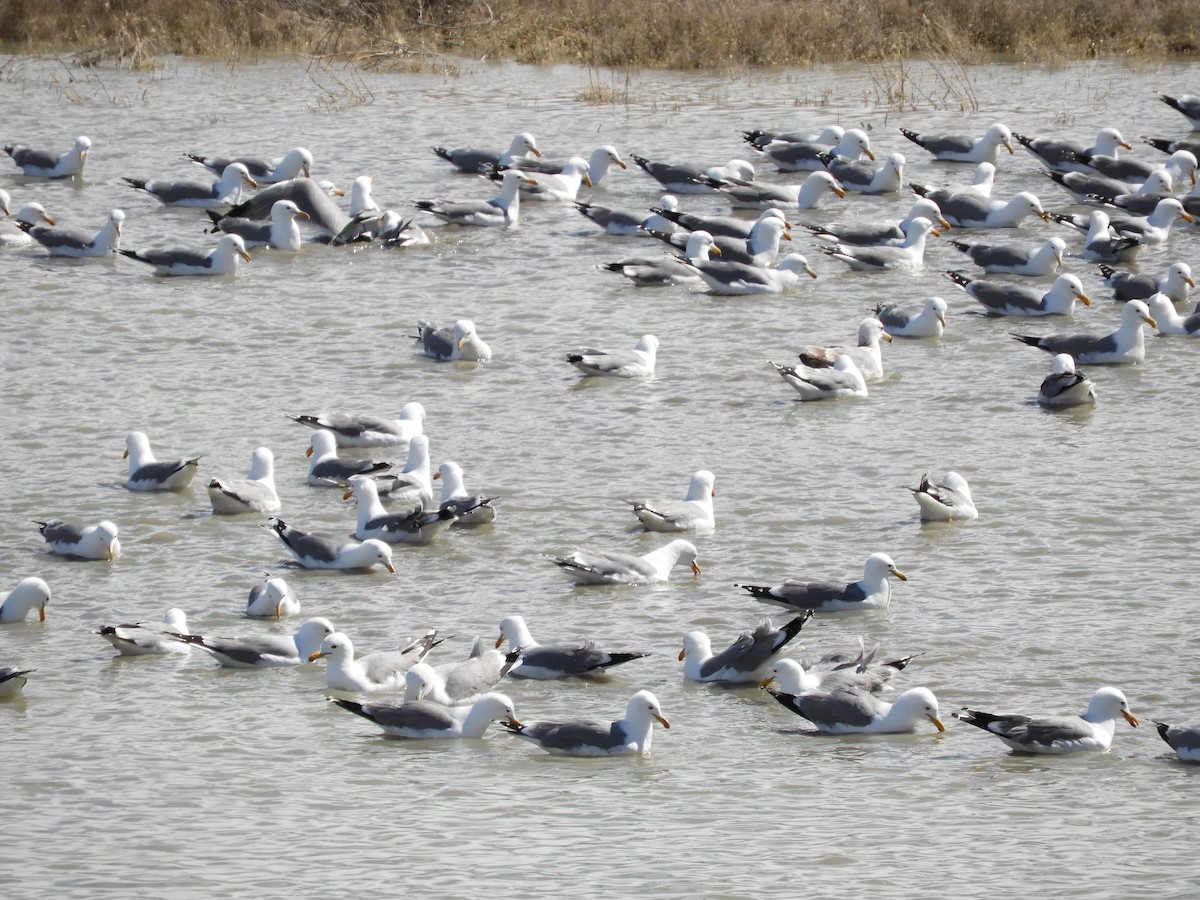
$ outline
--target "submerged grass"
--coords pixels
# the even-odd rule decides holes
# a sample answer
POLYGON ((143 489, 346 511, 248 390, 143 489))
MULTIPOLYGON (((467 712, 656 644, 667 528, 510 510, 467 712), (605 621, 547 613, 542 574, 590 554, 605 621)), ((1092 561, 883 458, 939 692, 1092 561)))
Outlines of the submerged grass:
MULTIPOLYGON (((162 53, 234 57, 257 52, 285 52, 357 58, 370 65, 414 69, 426 66, 429 55, 446 53, 540 64, 564 62, 596 67, 695 70, 794 67, 832 61, 857 61, 879 65, 910 58, 948 60, 945 87, 955 82, 952 66, 999 57, 1048 64, 1096 56, 1165 58, 1200 53, 1200 17, 1195 16, 1195 0, 645 0, 621 5, 605 0, 169 0, 0 0, 0 42, 23 52, 71 51, 92 65, 103 60, 130 67, 152 66, 162 53)), ((949 90, 943 101, 969 107, 973 98, 949 90)), ((901 82, 880 89, 902 94, 891 99, 902 104, 909 86, 901 82)), ((620 86, 596 84, 596 93, 620 94, 620 86)))

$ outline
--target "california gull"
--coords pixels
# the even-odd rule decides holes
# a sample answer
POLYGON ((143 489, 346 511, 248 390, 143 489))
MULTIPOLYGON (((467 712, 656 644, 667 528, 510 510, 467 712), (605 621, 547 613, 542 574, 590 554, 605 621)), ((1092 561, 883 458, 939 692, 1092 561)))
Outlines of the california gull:
POLYGON ((23 669, 17 666, 2 666, 0 670, 0 700, 12 698, 18 694, 26 684, 27 680, 25 676, 35 671, 34 669, 23 669))
POLYGON ((838 244, 833 247, 822 247, 823 253, 848 265, 851 269, 859 271, 876 271, 900 269, 919 269, 924 267, 924 255, 927 237, 931 234, 937 237, 941 234, 927 218, 917 218, 906 226, 906 238, 900 245, 864 246, 838 244))
POLYGON ((415 201, 416 207, 433 215, 449 224, 464 226, 509 226, 517 224, 519 216, 521 184, 537 184, 535 180, 518 170, 508 169, 503 173, 500 193, 490 200, 473 200, 461 201, 436 199, 415 201))
POLYGON ((469 707, 449 707, 427 701, 379 702, 361 703, 341 698, 330 697, 331 702, 374 723, 390 736, 414 739, 482 738, 491 722, 500 722, 511 727, 521 727, 511 700, 502 694, 490 693, 482 696, 469 707))
POLYGON ((1090 299, 1084 292, 1082 283, 1077 276, 1070 274, 1059 275, 1048 290, 1007 281, 994 281, 972 278, 960 271, 952 271, 944 273, 967 294, 983 306, 987 316, 1000 316, 1035 317, 1072 314, 1077 300, 1086 306, 1092 305, 1090 299))
POLYGON ((128 475, 125 486, 130 490, 142 492, 153 491, 179 490, 189 486, 198 469, 199 457, 180 459, 167 462, 158 461, 152 451, 148 437, 143 432, 136 431, 126 434, 124 458, 128 460, 128 475))
POLYGON ((413 510, 403 513, 389 513, 380 500, 376 482, 368 475, 355 475, 349 479, 350 489, 343 495, 347 498, 354 497, 357 501, 357 525, 353 535, 360 540, 377 539, 390 543, 428 543, 452 525, 457 518, 457 509, 453 504, 427 511, 420 503, 413 510))
POLYGON ((713 499, 715 495, 715 475, 707 470, 697 470, 691 477, 687 493, 683 499, 646 500, 636 499, 624 501, 632 505, 632 511, 642 523, 647 531, 664 532, 711 531, 715 526, 713 499))
POLYGON ((298 614, 301 608, 300 602, 292 593, 290 587, 282 577, 271 577, 250 587, 244 612, 248 618, 272 618, 277 619, 298 614))
POLYGON ((906 158, 901 153, 892 153, 877 163, 873 163, 842 159, 832 155, 822 156, 828 170, 846 191, 870 195, 899 193, 903 182, 903 174, 906 158))
POLYGON ((441 489, 439 507, 444 507, 453 502, 459 517, 454 524, 459 527, 466 527, 482 525, 494 521, 496 513, 492 503, 495 498, 480 494, 472 494, 467 491, 464 483, 462 467, 453 461, 445 461, 440 465, 435 477, 441 482, 441 489))
POLYGON ((812 613, 807 611, 776 629, 769 619, 762 619, 752 632, 742 633, 727 647, 714 655, 710 637, 702 630, 691 631, 683 637, 683 647, 678 658, 684 662, 684 676, 687 680, 736 684, 759 682, 784 648, 799 632, 812 613))
POLYGON ((929 689, 921 687, 906 690, 889 703, 870 692, 849 688, 811 692, 794 695, 767 687, 768 691, 781 705, 812 723, 820 732, 830 734, 879 733, 901 733, 914 731, 922 721, 929 720, 941 733, 946 729, 940 718, 937 699, 929 689))
POLYGON ((252 450, 250 467, 246 479, 212 479, 206 486, 214 514, 237 514, 253 512, 270 513, 278 511, 281 507, 274 480, 274 455, 268 447, 259 447, 252 450))
MULTIPOLYGON (((627 257, 617 261, 599 265, 602 270, 619 273, 639 287, 701 283, 699 275, 683 261, 689 259, 708 261, 710 253, 722 254, 721 250, 716 247, 713 236, 708 231, 698 230, 688 233, 682 257, 665 255, 660 257, 627 257)), ((661 236, 663 232, 654 232, 655 236, 661 236)))
POLYGON ((1105 335, 1077 334, 1073 335, 1054 334, 1045 336, 1013 334, 1015 339, 1053 354, 1065 353, 1081 364, 1103 364, 1118 365, 1141 364, 1145 357, 1145 347, 1142 327, 1144 323, 1155 329, 1157 324, 1145 303, 1139 300, 1131 300, 1126 302, 1122 312, 1121 323, 1116 331, 1105 335))
POLYGON ((276 517, 271 520, 270 526, 301 567, 311 569, 367 570, 378 564, 384 566, 390 573, 395 573, 390 545, 375 539, 363 541, 338 542, 324 536, 303 532, 288 525, 276 517))
POLYGON ((422 434, 426 414, 422 404, 413 400, 404 406, 396 418, 390 419, 372 415, 335 412, 289 417, 308 428, 328 430, 336 436, 338 447, 375 447, 408 444, 414 436, 422 434))
POLYGON ((670 724, 662 713, 657 699, 649 690, 640 690, 628 701, 624 719, 611 722, 602 722, 587 720, 573 720, 565 722, 536 722, 524 724, 510 721, 502 723, 511 731, 519 736, 533 741, 550 754, 591 757, 649 753, 651 749, 653 724, 657 722, 669 730, 670 724))
POLYGON ((809 223, 799 224, 823 240, 839 243, 866 246, 902 243, 906 238, 906 225, 918 218, 925 217, 946 231, 952 227, 942 215, 939 207, 933 200, 922 197, 917 199, 904 219, 897 221, 871 221, 862 219, 847 223, 831 225, 820 225, 809 223))
POLYGON ((832 194, 840 198, 845 196, 846 190, 831 173, 823 171, 811 173, 801 184, 793 185, 723 184, 718 189, 721 194, 729 198, 731 207, 755 209, 783 208, 806 210, 815 208, 824 195, 832 194))
POLYGON ((1094 383, 1086 374, 1077 372, 1074 360, 1069 354, 1060 353, 1053 358, 1050 372, 1040 384, 1037 401, 1041 406, 1060 408, 1096 404, 1096 395, 1094 383))
POLYGON ((421 662, 436 643, 437 630, 431 630, 398 650, 377 652, 356 657, 354 646, 349 636, 341 632, 335 632, 324 637, 318 649, 308 654, 307 661, 312 662, 322 658, 326 659, 325 674, 326 685, 329 690, 368 692, 395 691, 404 689, 405 673, 414 665, 421 662))
POLYGON ((520 665, 512 669, 513 677, 537 680, 553 680, 570 677, 586 677, 605 676, 610 667, 648 656, 648 652, 634 651, 619 652, 598 649, 593 641, 540 644, 534 639, 521 615, 503 618, 499 627, 500 634, 494 645, 499 648, 506 640, 511 651, 520 651, 520 665))
POLYGON ((1009 274, 1036 277, 1050 276, 1061 267, 1063 256, 1066 251, 1066 243, 1060 237, 1051 237, 1035 247, 1021 246, 1009 244, 1001 245, 984 242, 966 242, 951 240, 947 242, 956 249, 964 253, 988 274, 1009 274))
POLYGON ((208 275, 237 275, 240 261, 250 262, 251 258, 247 252, 242 238, 236 234, 226 234, 219 239, 214 249, 206 253, 183 249, 161 250, 118 250, 121 255, 153 266, 157 275, 166 276, 208 275))
POLYGON ((1163 293, 1174 302, 1188 302, 1191 289, 1195 287, 1190 265, 1181 261, 1170 265, 1163 276, 1158 277, 1148 274, 1136 274, 1118 271, 1105 264, 1099 266, 1106 285, 1112 289, 1114 300, 1123 302, 1133 299, 1145 300, 1155 293, 1163 293))
POLYGON ((667 581, 672 569, 678 565, 688 565, 696 576, 702 571, 696 560, 698 552, 694 544, 682 539, 676 539, 661 547, 639 556, 622 552, 606 552, 577 550, 565 556, 549 558, 572 580, 581 585, 615 584, 632 585, 654 584, 667 581))
POLYGON ((848 583, 802 581, 789 579, 775 586, 742 584, 734 586, 744 588, 755 598, 780 604, 797 610, 830 611, 879 609, 889 606, 891 592, 889 578, 894 577, 906 582, 907 576, 898 570, 892 558, 884 553, 874 553, 868 557, 864 565, 864 575, 860 580, 848 583))
POLYGON ((585 348, 567 355, 564 359, 587 376, 603 376, 629 378, 642 378, 654 376, 659 340, 653 335, 646 334, 642 336, 632 350, 585 348))
POLYGON ((1086 166, 1080 157, 1087 155, 1101 155, 1115 157, 1119 148, 1132 149, 1132 145, 1124 139, 1116 128, 1106 127, 1099 131, 1094 143, 1090 147, 1062 139, 1030 137, 1019 133, 1014 135, 1018 142, 1037 159, 1051 170, 1063 172, 1085 170, 1086 166))
POLYGON ((522 651, 514 650, 504 655, 481 638, 476 638, 469 658, 461 662, 435 667, 425 662, 414 664, 405 675, 405 700, 428 700, 448 706, 460 706, 472 704, 479 696, 492 690, 514 666, 518 667, 522 651))
POLYGON ((79 136, 75 140, 72 148, 62 153, 34 149, 23 144, 5 145, 3 149, 21 169, 25 176, 52 178, 62 178, 82 175, 83 168, 92 142, 87 136, 79 136))
MULTIPOLYGON (((1177 726, 1155 721, 1159 736, 1174 750, 1181 761, 1188 762, 1200 762, 1200 727, 1177 726)), ((1198 101, 1197 112, 1200 119, 1200 101, 1198 101)))
POLYGON ((967 480, 957 472, 947 471, 940 480, 934 479, 927 473, 922 475, 918 488, 911 489, 920 509, 920 521, 949 522, 959 522, 975 520, 978 516, 967 480))
POLYGON ((313 162, 311 152, 302 147, 296 147, 287 152, 283 157, 270 161, 254 157, 237 156, 233 157, 205 156, 188 153, 184 154, 187 158, 217 174, 222 173, 230 164, 239 163, 247 169, 248 174, 261 184, 270 185, 302 177, 311 179, 313 162))
POLYGON ((832 367, 841 356, 850 356, 865 381, 877 381, 883 378, 884 372, 881 341, 890 343, 893 339, 885 330, 882 322, 877 317, 867 317, 860 321, 856 334, 857 345, 852 347, 842 346, 805 346, 798 354, 804 365, 813 368, 832 367))
POLYGON ((466 319, 459 319, 450 327, 438 327, 435 323, 419 320, 417 324, 418 334, 417 338, 424 354, 430 358, 446 361, 486 361, 492 358, 491 348, 479 336, 473 321, 466 319))
POLYGON ((463 173, 476 174, 492 166, 508 166, 517 158, 531 154, 537 158, 542 155, 533 136, 528 133, 520 133, 513 138, 507 150, 501 153, 467 147, 451 148, 436 146, 432 148, 434 153, 452 164, 463 173))
POLYGON ((209 210, 214 224, 213 231, 240 235, 245 247, 252 248, 266 246, 291 252, 297 252, 302 247, 302 237, 296 219, 308 220, 310 216, 290 200, 277 200, 272 204, 268 223, 253 219, 217 215, 209 210))
POLYGON ((189 647, 175 638, 177 634, 188 634, 187 617, 183 610, 171 607, 160 621, 149 621, 103 626, 96 633, 104 638, 123 656, 162 655, 187 652, 189 647))
POLYGON ((125 177, 121 179, 134 188, 149 194, 167 206, 207 209, 219 209, 239 204, 243 187, 257 188, 258 184, 249 174, 245 166, 239 163, 233 163, 225 168, 217 180, 209 184, 190 181, 144 180, 125 177))
POLYGON ((36 224, 31 226, 18 220, 18 226, 39 244, 47 249, 51 256, 82 258, 104 256, 119 251, 125 214, 119 209, 112 209, 100 230, 93 234, 75 228, 36 224))
POLYGON ((312 459, 307 476, 308 484, 320 487, 338 487, 345 488, 352 476, 363 474, 376 474, 392 468, 393 464, 389 462, 357 458, 339 458, 337 454, 337 439, 333 432, 323 429, 318 429, 312 433, 310 447, 306 453, 312 459))
POLYGON ((1163 335, 1182 335, 1192 337, 1200 337, 1200 313, 1195 313, 1185 316, 1178 313, 1172 300, 1163 293, 1154 293, 1145 302, 1157 324, 1158 334, 1163 335))
POLYGON ((261 191, 252 198, 229 209, 227 216, 262 221, 270 218, 275 203, 281 200, 291 201, 308 216, 308 223, 326 238, 332 238, 343 230, 350 220, 346 213, 334 203, 328 192, 317 183, 307 178, 300 178, 273 185, 261 191))
POLYGON ((868 396, 867 386, 853 359, 847 355, 841 355, 831 367, 811 367, 803 364, 788 366, 769 361, 781 377, 798 392, 800 400, 805 402, 849 398, 864 398, 868 396))
POLYGON ((945 330, 948 305, 942 297, 928 297, 922 307, 904 307, 892 304, 879 303, 874 310, 874 314, 883 325, 886 332, 894 337, 919 338, 935 337, 939 339, 945 330))
POLYGON ((206 651, 224 667, 242 669, 252 669, 296 666, 308 661, 310 656, 319 649, 323 640, 335 632, 333 624, 326 618, 314 617, 303 622, 292 636, 270 634, 250 635, 240 638, 213 637, 196 634, 177 634, 175 638, 186 644, 206 651))
POLYGON ((686 264, 693 268, 705 283, 711 292, 726 295, 747 295, 782 292, 796 286, 802 273, 815 279, 817 275, 803 255, 798 253, 789 253, 781 259, 773 269, 740 263, 729 262, 689 260, 686 264))
POLYGON ((1113 687, 1103 687, 1094 694, 1085 712, 1080 715, 1060 716, 999 715, 966 708, 954 714, 959 720, 996 735, 1016 753, 1059 755, 1083 751, 1108 751, 1115 733, 1115 720, 1121 716, 1134 728, 1139 724, 1123 692, 1113 687))
POLYGON ((974 163, 988 162, 996 165, 999 148, 1004 147, 1011 155, 1014 151, 1012 133, 1006 125, 999 123, 991 124, 982 136, 976 137, 958 134, 943 135, 919 133, 903 128, 899 129, 903 136, 932 154, 935 159, 943 161, 974 163))
POLYGON ((53 553, 71 558, 110 561, 121 555, 121 547, 118 537, 118 530, 116 524, 106 520, 92 525, 82 526, 65 522, 59 518, 46 521, 36 521, 40 532, 53 553))
POLYGON ((23 621, 36 610, 40 621, 46 621, 46 607, 51 597, 51 591, 48 585, 43 579, 36 577, 26 577, 10 590, 0 594, 0 623, 9 623, 23 621))

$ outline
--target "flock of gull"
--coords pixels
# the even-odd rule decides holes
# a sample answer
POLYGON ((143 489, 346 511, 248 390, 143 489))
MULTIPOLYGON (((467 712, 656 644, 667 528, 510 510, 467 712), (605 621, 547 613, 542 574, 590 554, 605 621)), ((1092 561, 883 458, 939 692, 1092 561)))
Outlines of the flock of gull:
MULTIPOLYGON (((832 126, 814 134, 746 131, 747 159, 707 167, 630 156, 631 163, 663 187, 662 201, 650 209, 621 209, 581 199, 580 193, 630 165, 611 144, 561 161, 544 158, 532 134, 518 134, 505 152, 435 146, 434 153, 462 172, 497 182, 490 196, 415 201, 408 214, 377 205, 367 176, 354 180, 346 213, 333 183, 313 181, 313 154, 298 147, 277 160, 190 155, 215 181, 124 178, 129 187, 165 205, 200 210, 216 238, 213 248, 122 249, 126 213, 115 207, 95 233, 64 226, 34 199, 17 207, 2 189, 3 243, 79 258, 121 255, 164 276, 235 276, 254 248, 297 254, 312 242, 397 249, 430 244, 427 226, 508 227, 518 223, 522 202, 567 204, 598 228, 657 248, 602 265, 635 287, 676 287, 732 296, 785 292, 818 273, 803 254, 780 249, 802 232, 829 264, 867 272, 923 269, 926 242, 946 236, 964 265, 943 275, 987 316, 1008 320, 1069 315, 1092 302, 1079 275, 1059 272, 1067 258, 1099 264, 1103 284, 1123 306, 1120 325, 1112 334, 1014 333, 1016 340, 1053 354, 1037 402, 1054 408, 1096 403, 1095 384, 1077 367, 1145 363, 1144 327, 1200 337, 1200 311, 1178 311, 1195 285, 1187 262, 1173 262, 1160 277, 1125 271, 1143 247, 1169 244, 1175 227, 1200 215, 1200 188, 1195 187, 1200 141, 1150 138, 1162 164, 1121 154, 1132 148, 1116 128, 1102 128, 1092 146, 1024 135, 995 123, 978 137, 899 130, 910 151, 974 167, 966 180, 943 185, 905 183, 903 153, 876 156, 866 130, 832 126), (992 190, 1003 153, 1029 152, 1044 167, 1048 187, 1092 208, 1087 215, 1053 213, 1030 191, 999 198, 992 190), (911 207, 902 219, 822 224, 801 222, 804 211, 852 194, 910 195, 911 207), (1024 243, 992 238, 1033 218, 1062 226, 1050 238, 1024 243), (681 195, 716 194, 734 214, 708 215, 685 210, 681 195), (776 168, 783 178, 758 179, 764 167, 776 168)), ((191 633, 184 610, 172 608, 162 620, 105 625, 96 632, 124 656, 204 652, 222 666, 247 670, 323 663, 330 701, 395 737, 480 738, 494 724, 553 753, 592 756, 649 752, 654 724, 671 727, 653 692, 638 690, 618 720, 522 721, 502 682, 604 677, 613 669, 646 656, 645 651, 603 649, 590 642, 537 642, 521 615, 504 617, 494 640, 477 638, 467 659, 433 665, 427 658, 444 641, 434 629, 394 650, 357 655, 351 638, 325 617, 306 618, 290 636, 251 634, 237 638, 191 633)), ((308 483, 357 504, 352 541, 309 532, 283 521, 270 448, 255 448, 246 477, 211 477, 205 485, 214 515, 261 516, 300 569, 395 570, 395 545, 430 543, 451 528, 497 527, 495 498, 467 490, 462 468, 449 460, 433 470, 423 405, 413 400, 393 418, 337 411, 293 416, 310 431, 308 483), (379 449, 407 454, 402 468, 371 456, 379 449)), ((748 595, 796 613, 780 627, 766 619, 717 649, 703 630, 683 635, 679 655, 685 680, 761 687, 783 707, 828 734, 911 732, 924 723, 945 731, 937 698, 926 687, 894 688, 913 656, 877 662, 877 645, 805 658, 784 655, 813 614, 888 608, 892 581, 907 578, 886 553, 872 553, 858 580, 736 585, 748 595)), ((855 345, 803 347, 794 363, 770 363, 802 401, 862 398, 885 378, 883 347, 893 339, 938 340, 946 327, 951 304, 939 295, 911 307, 882 303, 858 323, 855 345)), ((695 537, 715 531, 715 474, 700 469, 681 498, 629 500, 629 509, 646 530, 675 536, 648 554, 581 549, 549 560, 577 584, 642 585, 666 582, 678 566, 701 574, 695 537)), ((954 718, 992 733, 1016 752, 1054 754, 1110 748, 1117 718, 1139 725, 1122 691, 1102 686, 1078 716, 1003 715, 963 708, 954 718)), ((125 436, 129 492, 189 491, 201 458, 158 461, 146 433, 125 436)), ((122 556, 116 523, 36 522, 51 554, 110 563, 122 556)), ((562 357, 586 377, 643 378, 654 376, 660 338, 646 333, 629 349, 581 348, 562 357)), ((963 523, 979 516, 966 478, 953 471, 923 478, 912 490, 922 521, 963 523)), ((493 352, 469 319, 446 326, 419 321, 415 338, 422 353, 437 360, 487 363, 493 352)), ((80 177, 92 144, 82 136, 64 153, 5 146, 32 194, 39 180, 80 177)), ((46 616, 52 588, 31 575, 0 596, 0 625, 46 616)), ((250 589, 245 616, 273 620, 300 615, 300 603, 283 577, 270 577, 250 589)), ((1186 761, 1200 761, 1200 728, 1157 723, 1162 738, 1186 761)), ((19 696, 32 669, 0 667, 0 699, 19 696)), ((1200 97, 1160 96, 1200 131, 1200 97)))

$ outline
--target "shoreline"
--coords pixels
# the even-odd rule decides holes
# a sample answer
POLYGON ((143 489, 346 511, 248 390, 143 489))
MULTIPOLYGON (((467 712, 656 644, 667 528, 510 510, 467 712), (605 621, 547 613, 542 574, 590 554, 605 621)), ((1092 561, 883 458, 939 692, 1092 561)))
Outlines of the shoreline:
POLYGON ((786 0, 749 0, 720 4, 695 0, 650 1, 616 12, 608 0, 419 0, 413 4, 377 0, 244 0, 240 3, 201 0, 185 5, 166 0, 135 3, 98 0, 4 0, 0 20, 0 44, 7 52, 72 54, 88 64, 154 69, 163 55, 236 57, 255 53, 345 58, 374 67, 421 69, 431 56, 444 54, 543 65, 563 63, 620 69, 647 68, 687 71, 776 70, 849 60, 882 63, 921 58, 964 64, 998 61, 1050 65, 1100 58, 1145 62, 1194 61, 1200 54, 1200 24, 1187 0, 1165 0, 1149 8, 1132 0, 1061 0, 1048 21, 1043 0, 963 0, 950 4, 921 0, 864 0, 858 4, 786 0))

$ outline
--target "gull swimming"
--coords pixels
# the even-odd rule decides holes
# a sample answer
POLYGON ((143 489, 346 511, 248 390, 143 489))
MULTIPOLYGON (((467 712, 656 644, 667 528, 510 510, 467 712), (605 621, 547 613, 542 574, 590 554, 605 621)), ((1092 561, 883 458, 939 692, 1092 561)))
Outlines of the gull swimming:
POLYGON ((713 261, 686 260, 685 264, 692 267, 713 293, 728 295, 749 295, 769 293, 779 293, 795 287, 801 274, 806 274, 815 279, 817 275, 803 255, 798 253, 788 253, 773 270, 741 263, 713 261))
POLYGON ((209 275, 237 275, 240 261, 251 262, 251 257, 247 252, 241 236, 234 234, 221 236, 215 248, 207 253, 181 249, 163 250, 118 250, 118 254, 155 267, 155 275, 166 276, 209 275))
POLYGON ((630 699, 626 707, 625 718, 608 723, 589 720, 572 720, 564 722, 536 722, 524 724, 510 721, 501 723, 509 730, 521 737, 532 741, 551 754, 590 757, 649 753, 651 749, 653 724, 657 722, 667 729, 671 726, 662 712, 656 697, 649 690, 641 690, 630 699))
POLYGON ((76 228, 37 224, 30 225, 18 220, 17 225, 35 241, 48 250, 50 255, 73 258, 101 257, 119 251, 125 214, 121 209, 112 209, 108 215, 103 226, 93 235, 76 228))
POLYGON ((819 691, 794 695, 767 687, 767 691, 784 707, 811 722, 820 732, 830 734, 879 733, 885 734, 911 732, 924 720, 931 722, 940 734, 945 728, 940 718, 938 703, 932 692, 922 687, 910 689, 898 695, 889 703, 869 692, 846 688, 826 692, 819 691))
POLYGON ((1079 364, 1101 364, 1118 365, 1141 364, 1145 358, 1143 323, 1155 329, 1157 324, 1145 302, 1138 300, 1129 300, 1123 308, 1120 325, 1116 331, 1105 335, 1077 334, 1073 335, 1055 334, 1045 336, 1013 334, 1014 339, 1054 354, 1067 353, 1079 364))
POLYGON ((67 523, 59 519, 52 519, 47 521, 35 521, 52 553, 78 559, 101 560, 111 561, 121 555, 117 525, 107 520, 93 525, 83 526, 67 523))
POLYGON ((412 739, 444 739, 455 738, 478 739, 483 737, 489 725, 494 722, 520 727, 512 701, 503 694, 492 693, 481 696, 471 707, 449 707, 426 701, 380 702, 362 703, 332 696, 329 700, 342 708, 374 723, 390 736, 412 739))
POLYGON ((272 513, 281 509, 281 502, 276 491, 274 479, 274 455, 268 447, 258 447, 252 451, 250 468, 246 479, 223 480, 214 478, 206 485, 214 514, 238 514, 251 512, 272 513))
POLYGON ((702 572, 696 560, 698 552, 694 544, 682 539, 676 539, 661 547, 641 556, 620 552, 601 552, 577 550, 563 557, 550 557, 551 561, 579 585, 609 584, 639 585, 666 582, 672 570, 676 565, 688 565, 696 576, 702 572))
POLYGON ((416 207, 433 215, 449 224, 463 226, 509 226, 517 224, 519 218, 520 196, 519 188, 523 184, 537 184, 536 180, 517 170, 509 169, 503 173, 500 193, 490 200, 466 201, 442 200, 417 200, 416 207))
POLYGON ((123 656, 162 655, 176 653, 187 653, 189 646, 177 640, 174 635, 188 633, 187 617, 183 610, 171 607, 161 621, 139 622, 101 627, 96 633, 104 638, 123 656))
POLYGON ((533 638, 522 616, 517 615, 504 618, 499 625, 500 634, 495 643, 497 648, 507 641, 511 651, 520 651, 520 665, 512 669, 513 677, 537 680, 553 680, 571 677, 588 677, 605 676, 610 667, 648 656, 647 652, 634 651, 620 652, 597 649, 594 641, 540 644, 533 638))
POLYGON ((632 350, 598 349, 587 348, 567 355, 564 359, 587 376, 601 376, 631 378, 644 378, 654 376, 656 357, 659 341, 654 335, 647 334, 642 336, 632 350))
POLYGON ((811 368, 832 367, 841 356, 850 356, 865 381, 877 381, 883 378, 884 372, 881 341, 892 343, 892 338, 885 330, 882 322, 877 317, 867 317, 860 321, 856 334, 857 346, 852 347, 838 346, 806 346, 797 354, 804 365, 811 368))
POLYGON ((163 462, 158 461, 151 450, 149 439, 143 432, 135 431, 127 434, 124 458, 128 460, 128 475, 125 486, 130 490, 139 492, 152 491, 180 490, 189 486, 199 467, 199 457, 163 462))
POLYGON ((709 531, 715 527, 713 500, 715 493, 715 475, 707 470, 697 470, 691 477, 687 493, 682 500, 674 499, 653 501, 645 500, 625 500, 633 507, 632 511, 642 523, 647 531, 664 532, 709 531))
POLYGON ((351 692, 375 692, 400 690, 404 687, 406 674, 411 667, 421 662, 436 643, 436 629, 430 631, 398 650, 373 653, 356 657, 352 640, 343 632, 334 632, 324 637, 318 649, 306 656, 309 663, 326 658, 325 677, 327 689, 351 692))
POLYGON ((1086 306, 1091 306, 1090 298, 1084 292, 1082 282, 1073 274, 1063 274, 1058 276, 1049 290, 1044 291, 1039 287, 1031 287, 1011 282, 991 281, 970 278, 961 271, 949 271, 944 273, 967 294, 983 306, 987 316, 1002 316, 1037 317, 1056 315, 1072 315, 1077 300, 1086 306))
POLYGON ((338 487, 345 488, 352 476, 364 474, 376 474, 392 468, 393 463, 368 459, 342 458, 337 457, 337 439, 333 432, 323 429, 318 429, 312 433, 310 446, 306 455, 312 458, 307 477, 308 484, 320 487, 338 487))
POLYGON ((92 142, 87 136, 78 136, 71 149, 61 153, 34 149, 21 144, 5 145, 3 149, 22 171, 25 176, 49 178, 53 179, 77 176, 81 176, 92 142))
POLYGON ((891 592, 889 578, 893 577, 906 582, 908 577, 898 569, 891 557, 884 553, 874 553, 868 557, 864 565, 864 575, 859 581, 847 583, 801 581, 789 579, 776 586, 742 584, 738 585, 757 599, 776 602, 796 610, 831 611, 879 609, 889 606, 891 592))
POLYGON ((361 542, 353 541, 340 543, 324 536, 303 532, 275 517, 270 520, 270 526, 301 567, 311 569, 367 570, 378 564, 394 574, 396 570, 393 564, 391 548, 385 542, 374 539, 361 542))
POLYGON ((1132 713, 1125 695, 1115 687, 1103 687, 1094 694, 1085 712, 1079 715, 1059 716, 998 715, 966 708, 954 714, 959 720, 996 735, 1016 753, 1060 755, 1083 751, 1108 751, 1114 738, 1116 718, 1123 717, 1133 728, 1138 726, 1138 720, 1132 713))
POLYGON ((831 368, 824 366, 816 368, 805 365, 787 366, 769 361, 781 377, 799 393, 801 401, 807 402, 847 398, 865 398, 868 394, 865 380, 850 355, 840 355, 831 368))
POLYGON ((879 303, 874 310, 874 315, 882 324, 886 332, 894 337, 919 338, 940 338, 945 330, 948 305, 942 297, 928 297, 922 307, 903 307, 891 304, 879 303))
POLYGON ((295 147, 278 160, 268 161, 260 158, 239 156, 233 157, 205 156, 188 153, 183 154, 190 160, 217 174, 222 173, 230 164, 238 163, 245 167, 249 175, 261 184, 270 185, 298 178, 311 178, 312 173, 313 159, 311 152, 304 147, 295 147))
POLYGON ((434 359, 446 361, 486 361, 492 358, 491 348, 479 336, 473 322, 467 319, 459 319, 450 327, 439 327, 433 323, 422 320, 417 322, 418 334, 417 338, 425 355, 434 359))
POLYGON ((253 219, 217 215, 209 211, 214 223, 213 231, 240 235, 244 247, 253 248, 266 246, 295 253, 300 250, 303 242, 297 219, 307 220, 311 217, 290 200, 277 200, 271 205, 269 221, 264 223, 253 219))
POLYGON ((422 404, 413 400, 404 406, 396 418, 390 419, 370 415, 335 412, 312 415, 290 416, 295 421, 310 428, 327 430, 334 434, 339 447, 375 447, 408 444, 413 437, 422 434, 426 413, 422 404))
POLYGON ((242 638, 211 637, 197 634, 177 634, 175 639, 205 651, 224 667, 242 669, 252 669, 296 666, 308 661, 311 654, 317 651, 325 638, 336 631, 328 618, 314 617, 303 622, 292 636, 283 636, 270 634, 252 635, 242 638))
POLYGON ((1077 373, 1074 360, 1069 354, 1060 353, 1053 358, 1050 372, 1040 384, 1037 401, 1040 405, 1050 407, 1066 407, 1096 404, 1096 395, 1094 383, 1085 373, 1077 373))
POLYGON ((149 194, 166 206, 211 209, 215 210, 239 204, 243 187, 257 188, 258 184, 250 175, 245 166, 239 163, 233 163, 225 168, 218 179, 210 184, 188 181, 145 180, 126 177, 122 179, 130 186, 149 194))
POLYGON ((955 134, 943 135, 919 133, 903 128, 898 129, 904 137, 931 153, 936 160, 975 163, 988 162, 995 165, 1000 146, 1006 148, 1010 155, 1014 153, 1013 136, 1007 125, 999 123, 991 124, 982 136, 974 138, 966 135, 955 134))

